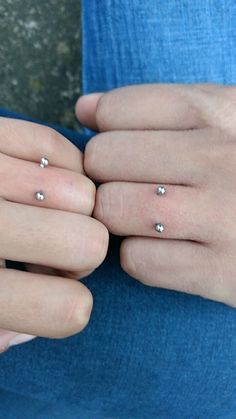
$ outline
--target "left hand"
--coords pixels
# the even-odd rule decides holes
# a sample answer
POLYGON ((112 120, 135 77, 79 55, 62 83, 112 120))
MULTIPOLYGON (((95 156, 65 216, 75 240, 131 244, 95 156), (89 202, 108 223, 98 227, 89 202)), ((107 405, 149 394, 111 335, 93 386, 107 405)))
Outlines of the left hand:
POLYGON ((86 173, 94 180, 103 183, 98 189, 94 214, 113 234, 127 236, 122 242, 120 255, 122 268, 135 278, 148 285, 177 290, 198 295, 236 307, 236 87, 210 84, 200 85, 166 85, 157 84, 134 86, 117 89, 102 95, 97 94, 85 96, 79 99, 76 106, 77 116, 83 124, 101 132, 92 139, 86 147, 84 165, 86 173), (166 193, 159 196, 156 192, 158 186, 164 186, 166 193), (163 232, 157 232, 155 227, 159 222, 164 228, 163 232))

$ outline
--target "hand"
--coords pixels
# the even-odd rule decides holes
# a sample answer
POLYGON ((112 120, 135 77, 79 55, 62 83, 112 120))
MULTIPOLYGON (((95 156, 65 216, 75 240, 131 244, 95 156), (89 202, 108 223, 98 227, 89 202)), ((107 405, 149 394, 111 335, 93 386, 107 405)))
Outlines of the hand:
POLYGON ((11 345, 31 339, 36 335, 55 338, 65 337, 81 331, 88 322, 92 306, 92 297, 90 291, 81 283, 74 280, 81 278, 96 268, 103 260, 107 252, 108 240, 108 230, 98 221, 90 217, 95 203, 95 186, 83 173, 83 157, 80 151, 61 135, 50 128, 23 121, 0 118, 0 164, 1 170, 0 199, 0 232, 1 240, 0 255, 1 259, 0 282, 0 347, 3 352, 9 345, 9 340, 14 339, 11 345), (21 261, 25 262, 29 273, 12 269, 5 269, 5 260, 21 261), (41 157, 48 157, 49 165, 43 169, 39 164, 41 157), (46 198, 42 201, 35 200, 35 193, 42 190, 46 198))
POLYGON ((94 214, 113 234, 127 236, 122 243, 120 255, 122 268, 135 278, 148 285, 177 290, 198 295, 236 307, 236 87, 216 85, 155 85, 132 86, 115 90, 103 95, 97 94, 82 97, 77 103, 77 115, 83 124, 101 132, 90 141, 86 147, 84 165, 86 173, 94 180, 103 183, 98 189, 94 214), (164 195, 158 195, 156 191, 158 186, 164 186, 166 191, 164 195), (155 227, 160 224, 158 233, 155 227))

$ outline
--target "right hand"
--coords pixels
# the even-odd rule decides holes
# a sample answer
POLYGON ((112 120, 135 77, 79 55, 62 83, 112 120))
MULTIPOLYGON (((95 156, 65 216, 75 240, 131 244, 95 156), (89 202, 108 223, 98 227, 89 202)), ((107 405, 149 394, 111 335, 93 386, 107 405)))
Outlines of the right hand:
POLYGON ((30 122, 5 118, 0 118, 0 249, 0 352, 8 348, 14 338, 12 345, 31 339, 36 335, 44 337, 61 338, 72 335, 82 330, 88 323, 92 307, 92 296, 89 290, 81 283, 75 280, 87 275, 100 265, 106 256, 108 244, 108 232, 104 225, 91 217, 95 202, 95 185, 85 175, 83 169, 83 155, 76 147, 60 134, 50 128, 30 122), (26 264, 27 272, 10 269, 6 269, 5 260, 20 261, 26 264), (38 202, 35 198, 35 192, 43 190, 46 199, 38 202), (42 169, 39 164, 42 157, 47 157, 50 164, 42 169))

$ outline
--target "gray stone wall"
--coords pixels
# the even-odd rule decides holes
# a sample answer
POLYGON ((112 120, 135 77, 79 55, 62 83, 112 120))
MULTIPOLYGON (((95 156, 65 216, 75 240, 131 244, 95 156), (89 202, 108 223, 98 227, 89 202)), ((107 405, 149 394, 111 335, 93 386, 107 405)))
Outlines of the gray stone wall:
POLYGON ((0 0, 0 106, 50 122, 59 123, 67 127, 78 128, 74 115, 74 104, 80 92, 81 64, 80 0, 0 0))

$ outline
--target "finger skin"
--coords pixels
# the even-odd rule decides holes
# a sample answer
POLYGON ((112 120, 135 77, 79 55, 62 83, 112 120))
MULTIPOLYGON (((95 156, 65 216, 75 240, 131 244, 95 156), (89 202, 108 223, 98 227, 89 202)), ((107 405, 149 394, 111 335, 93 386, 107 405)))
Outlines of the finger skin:
POLYGON ((61 338, 69 336, 81 331, 87 324, 89 320, 92 308, 92 296, 89 290, 81 283, 68 278, 64 278, 41 275, 9 269, 2 269, 0 272, 0 327, 21 333, 54 338, 61 338))
POLYGON ((105 225, 111 233, 123 236, 139 236, 156 237, 162 239, 194 240, 200 242, 208 242, 213 240, 217 241, 222 236, 221 224, 218 223, 217 216, 213 211, 213 205, 209 196, 203 191, 196 188, 173 185, 164 185, 167 193, 163 196, 158 196, 156 192, 159 183, 154 184, 127 182, 109 182, 99 186, 97 192, 95 209, 93 215, 97 219, 105 225), (160 234, 155 229, 156 223, 160 223, 164 225, 164 231, 160 234))
POLYGON ((215 146, 219 138, 219 133, 211 133, 211 138, 208 129, 196 130, 177 132, 179 131, 118 131, 102 133, 95 136, 87 143, 85 151, 84 164, 85 171, 89 177, 96 181, 101 182, 113 181, 118 180, 138 182, 156 182, 189 185, 195 185, 203 182, 209 166, 209 161, 205 156, 210 146, 215 146))
POLYGON ((81 96, 76 103, 75 110, 76 115, 79 120, 80 121, 91 128, 92 129, 96 131, 97 130, 97 126, 96 121, 94 116, 96 113, 97 103, 100 98, 103 94, 104 93, 93 93, 86 96, 81 96))
POLYGON ((232 276, 223 271, 219 256, 208 247, 197 243, 184 241, 166 240, 166 241, 147 238, 138 238, 130 237, 123 240, 120 250, 121 267, 132 277, 136 278, 145 285, 164 288, 188 293, 221 302, 236 308, 236 300, 235 285, 230 277, 232 276))
POLYGON ((50 165, 76 171, 80 173, 84 173, 83 166, 83 155, 69 140, 53 129, 42 125, 26 121, 1 117, 0 118, 0 152, 7 155, 20 159, 27 160, 39 163, 42 157, 48 157, 50 165))
POLYGON ((208 126, 221 128, 223 126, 229 133, 234 134, 236 126, 235 122, 236 110, 231 109, 231 115, 228 115, 229 107, 229 99, 235 106, 235 94, 236 90, 235 86, 227 86, 215 84, 144 84, 124 87, 112 90, 97 98, 93 96, 92 99, 88 95, 79 100, 76 107, 77 114, 82 124, 101 132, 105 131, 120 130, 182 130, 206 127, 208 126))
POLYGON ((191 103, 186 91, 191 89, 190 85, 184 86, 185 85, 151 84, 144 84, 142 85, 136 85, 119 88, 110 91, 97 98, 97 106, 95 107, 94 102, 88 97, 77 103, 77 114, 80 120, 84 125, 96 127, 99 132, 115 130, 133 129, 137 130, 142 129, 185 129, 194 128, 198 126, 204 126, 191 103), (91 115, 95 110, 93 120, 91 115))
POLYGON ((106 227, 101 223, 93 218, 78 214, 44 208, 33 207, 26 205, 2 201, 0 203, 0 215, 1 223, 0 228, 1 242, 0 255, 2 259, 13 260, 32 263, 51 267, 62 270, 76 271, 82 271, 94 269, 101 264, 106 256, 109 236, 106 227))
POLYGON ((96 189, 92 181, 87 177, 74 171, 50 166, 45 169, 43 169, 36 163, 10 157, 0 153, 0 172, 1 180, 0 189, 0 196, 9 201, 49 208, 53 208, 72 212, 76 212, 87 215, 91 215, 94 206, 96 189), (43 191, 45 198, 43 201, 36 200, 35 195, 37 191, 43 191))

